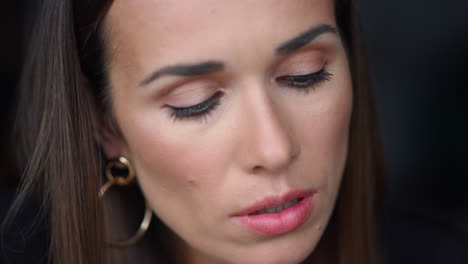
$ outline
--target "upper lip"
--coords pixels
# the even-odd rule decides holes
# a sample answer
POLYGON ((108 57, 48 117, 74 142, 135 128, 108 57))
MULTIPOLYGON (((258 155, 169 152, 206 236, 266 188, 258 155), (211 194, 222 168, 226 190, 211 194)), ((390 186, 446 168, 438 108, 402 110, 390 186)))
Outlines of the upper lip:
POLYGON ((241 210, 237 213, 233 214, 233 216, 243 216, 248 215, 257 211, 268 208, 285 204, 285 203, 294 199, 299 199, 314 195, 315 191, 311 190, 293 190, 288 192, 283 195, 277 196, 272 196, 266 197, 255 203, 241 210))

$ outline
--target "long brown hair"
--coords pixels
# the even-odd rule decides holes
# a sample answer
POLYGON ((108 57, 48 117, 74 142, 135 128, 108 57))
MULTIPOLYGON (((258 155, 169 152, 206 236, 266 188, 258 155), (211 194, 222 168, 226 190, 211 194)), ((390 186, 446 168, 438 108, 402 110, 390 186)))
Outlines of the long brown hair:
MULTIPOLYGON (((106 43, 101 24, 113 0, 44 0, 40 11, 27 55, 18 97, 17 120, 14 134, 17 141, 16 151, 19 165, 24 171, 18 197, 9 216, 14 215, 29 194, 35 193, 39 194, 51 233, 51 259, 53 263, 82 264, 99 264, 109 260, 109 253, 105 243, 103 207, 98 196, 102 172, 102 155, 95 139, 97 116, 110 115, 106 102, 106 92, 109 88, 106 76, 106 43)), ((351 0, 335 0, 335 13, 340 34, 347 49, 353 81, 354 100, 351 121, 348 158, 343 179, 334 213, 318 246, 307 262, 313 259, 323 259, 327 263, 354 264, 374 264, 374 203, 376 182, 383 176, 383 159, 370 80, 356 16, 351 0)), ((159 237, 155 239, 159 254, 159 263, 171 263, 170 249, 164 246, 164 225, 160 221, 152 226, 159 230, 159 237)))

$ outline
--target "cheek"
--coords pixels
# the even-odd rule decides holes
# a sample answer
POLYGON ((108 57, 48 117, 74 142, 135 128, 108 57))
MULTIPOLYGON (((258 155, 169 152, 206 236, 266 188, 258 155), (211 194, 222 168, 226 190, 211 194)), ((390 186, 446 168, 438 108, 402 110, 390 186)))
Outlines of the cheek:
MULTIPOLYGON (((346 155, 348 142, 349 126, 351 111, 351 92, 346 92, 333 100, 320 111, 309 117, 310 122, 306 129, 310 139, 305 141, 308 147, 312 148, 317 156, 316 158, 319 160, 318 164, 342 163, 342 162, 346 155)), ((351 91, 351 87, 347 87, 344 89, 339 89, 343 91, 351 91)))
POLYGON ((132 138, 127 141, 130 148, 130 155, 135 162, 139 173, 139 180, 145 183, 150 182, 157 189, 171 190, 176 189, 180 191, 197 188, 201 182, 207 181, 210 174, 210 166, 213 154, 208 150, 211 142, 198 138, 195 140, 187 140, 187 137, 167 136, 175 133, 166 133, 162 132, 158 134, 154 133, 159 127, 146 126, 141 124, 136 128, 140 128, 134 133, 126 133, 132 138))
POLYGON ((188 188, 197 186, 197 179, 190 172, 197 171, 205 166, 203 161, 199 160, 195 163, 196 155, 189 151, 197 146, 188 142, 178 142, 178 144, 173 144, 153 135, 143 128, 137 137, 129 143, 131 148, 135 150, 131 155, 136 164, 139 169, 139 180, 146 181, 158 182, 155 185, 167 190, 176 185, 180 188, 188 188))
POLYGON ((347 157, 348 147, 349 128, 352 110, 352 103, 353 99, 351 81, 348 72, 341 72, 334 75, 341 77, 332 82, 330 86, 326 87, 327 91, 322 93, 320 97, 320 101, 311 107, 303 119, 308 121, 302 121, 300 138, 302 139, 304 152, 309 168, 321 175, 314 180, 316 185, 322 191, 322 195, 328 196, 323 200, 328 200, 332 206, 341 181, 347 157))
POLYGON ((204 155, 204 150, 199 151, 199 144, 204 143, 199 141, 191 141, 180 138, 176 142, 163 131, 156 133, 154 132, 160 130, 156 125, 148 125, 152 123, 141 122, 130 130, 125 131, 129 148, 129 156, 135 166, 138 182, 143 193, 152 208, 162 220, 166 222, 172 230, 181 230, 180 226, 182 223, 179 219, 186 219, 195 215, 205 197, 200 187, 206 187, 206 185, 213 185, 209 170, 210 167, 207 158, 202 158, 204 155))
POLYGON ((201 203, 209 194, 207 190, 217 190, 222 183, 225 171, 231 159, 227 142, 233 142, 228 138, 232 135, 221 129, 214 129, 203 132, 185 127, 171 121, 167 122, 167 117, 163 115, 152 114, 148 109, 142 109, 137 113, 138 106, 131 112, 126 112, 134 117, 141 116, 137 118, 127 118, 121 122, 122 131, 126 136, 129 157, 136 167, 139 184, 155 210, 161 212, 168 209, 165 203, 169 197, 173 202, 173 209, 188 212, 192 209, 199 209, 201 203), (131 123, 125 122, 125 120, 135 120, 131 123), (218 146, 223 146, 222 150, 218 146))

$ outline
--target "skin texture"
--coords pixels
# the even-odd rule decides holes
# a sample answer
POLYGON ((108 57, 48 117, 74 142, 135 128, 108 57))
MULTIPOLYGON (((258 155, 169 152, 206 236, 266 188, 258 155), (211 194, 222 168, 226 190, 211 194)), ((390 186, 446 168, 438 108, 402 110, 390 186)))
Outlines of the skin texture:
POLYGON ((333 209, 347 157, 348 134, 352 103, 352 90, 347 58, 338 34, 329 32, 323 34, 305 46, 292 52, 278 55, 274 52, 278 46, 315 26, 325 24, 336 26, 332 0, 244 0, 240 1, 198 0, 115 0, 105 20, 105 34, 111 46, 108 67, 113 114, 123 137, 105 132, 101 144, 108 158, 126 156, 135 166, 140 187, 153 210, 180 238, 180 255, 185 256, 184 263, 299 263, 309 255, 317 245, 333 209), (296 189, 312 189, 316 191, 314 211, 304 224, 292 232, 277 236, 267 237, 256 234, 229 217, 267 196, 277 196, 296 189), (194 77, 164 76, 146 85, 140 83, 156 70, 169 65, 205 62, 220 61, 225 64, 222 72, 194 77), (200 103, 220 91, 222 95, 216 108, 208 114, 199 118, 175 119, 169 106, 185 107, 200 103), (318 83, 309 92, 280 83, 275 78, 286 75, 299 75, 319 72, 323 67, 332 75, 329 80, 318 83))

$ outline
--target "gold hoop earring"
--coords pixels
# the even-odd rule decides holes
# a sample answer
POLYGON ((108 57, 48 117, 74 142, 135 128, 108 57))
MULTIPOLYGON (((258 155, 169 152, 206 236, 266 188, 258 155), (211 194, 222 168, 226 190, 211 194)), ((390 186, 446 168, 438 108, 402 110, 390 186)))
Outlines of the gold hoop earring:
MULTIPOLYGON (((135 172, 134 168, 128 159, 122 156, 117 159, 109 161, 106 166, 106 176, 108 180, 100 189, 99 193, 99 197, 102 199, 105 194, 111 187, 116 186, 126 186, 132 183, 135 179, 135 172), (114 176, 112 173, 112 169, 118 164, 124 165, 127 169, 129 173, 125 176, 114 176)), ((132 245, 138 242, 145 234, 150 224, 152 217, 152 212, 146 200, 145 203, 145 213, 142 221, 137 232, 133 236, 126 240, 120 241, 108 241, 107 243, 112 246, 117 247, 127 247, 132 245)))

